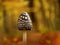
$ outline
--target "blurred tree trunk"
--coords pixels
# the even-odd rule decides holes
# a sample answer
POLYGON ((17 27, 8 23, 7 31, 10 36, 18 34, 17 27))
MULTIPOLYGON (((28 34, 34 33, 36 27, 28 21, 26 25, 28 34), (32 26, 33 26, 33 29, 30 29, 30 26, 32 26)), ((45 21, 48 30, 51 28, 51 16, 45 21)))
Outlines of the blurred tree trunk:
POLYGON ((55 17, 55 22, 56 30, 60 30, 60 0, 57 0, 56 3, 57 3, 56 8, 57 14, 55 15, 56 19, 55 17))
POLYGON ((39 32, 37 24, 37 22, 34 10, 33 7, 34 9, 34 0, 29 0, 29 5, 28 5, 30 9, 30 12, 29 12, 33 23, 34 27, 35 31, 34 29, 35 32, 39 32))
POLYGON ((7 25, 8 25, 7 18, 6 9, 4 5, 1 7, 3 8, 3 12, 4 24, 4 28, 7 35, 9 35, 9 29, 7 25))
POLYGON ((49 29, 49 25, 50 26, 48 21, 50 21, 46 18, 45 14, 45 10, 44 7, 45 7, 43 3, 43 0, 39 0, 40 4, 41 4, 41 8, 40 8, 42 15, 42 20, 45 26, 47 26, 48 30, 49 29))
POLYGON ((55 28, 54 19, 52 18, 55 18, 55 8, 54 4, 55 6, 54 2, 56 2, 54 0, 50 0, 49 3, 50 7, 49 8, 49 21, 50 29, 51 31, 55 30, 55 28))

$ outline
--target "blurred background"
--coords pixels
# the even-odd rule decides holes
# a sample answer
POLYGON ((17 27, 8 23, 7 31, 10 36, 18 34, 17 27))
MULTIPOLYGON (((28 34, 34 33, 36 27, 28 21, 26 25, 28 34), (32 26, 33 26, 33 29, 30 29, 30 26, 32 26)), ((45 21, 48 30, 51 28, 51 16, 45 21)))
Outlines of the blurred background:
MULTIPOLYGON (((59 34, 60 28, 60 0, 0 0, 0 45, 22 45, 22 42, 19 40, 22 40, 22 31, 19 31, 17 27, 18 18, 21 13, 25 11, 29 13, 29 15, 31 18, 33 25, 33 27, 31 31, 28 31, 28 34, 31 33, 29 34, 34 33, 33 35, 36 35, 39 37, 41 37, 39 36, 43 34, 43 36, 44 37, 45 35, 44 34, 46 34, 46 35, 49 34, 50 35, 51 34, 53 38, 54 34, 56 36, 57 31, 58 32, 57 37, 60 37, 59 36, 60 32, 59 34)), ((55 38, 59 40, 58 43, 60 40, 58 38, 55 38)), ((35 45, 36 44, 29 44, 31 45, 35 45)), ((54 44, 56 45, 60 45, 60 44, 54 44)), ((36 45, 39 45, 38 42, 36 45)), ((35 36, 36 37, 35 40, 36 38, 38 41, 37 37, 35 36)), ((33 40, 34 38, 30 38, 33 40)), ((32 36, 31 34, 30 37, 32 36)), ((41 44, 44 45, 46 44, 41 44)), ((44 39, 46 38, 44 38, 42 38, 44 39)))

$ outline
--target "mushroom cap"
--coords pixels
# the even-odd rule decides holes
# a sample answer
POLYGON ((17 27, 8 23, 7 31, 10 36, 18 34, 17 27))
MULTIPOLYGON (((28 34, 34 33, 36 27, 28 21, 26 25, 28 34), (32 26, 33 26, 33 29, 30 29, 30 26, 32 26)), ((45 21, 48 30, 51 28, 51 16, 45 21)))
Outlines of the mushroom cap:
POLYGON ((21 30, 31 30, 32 28, 32 22, 28 13, 26 12, 22 12, 18 19, 18 29, 21 30))

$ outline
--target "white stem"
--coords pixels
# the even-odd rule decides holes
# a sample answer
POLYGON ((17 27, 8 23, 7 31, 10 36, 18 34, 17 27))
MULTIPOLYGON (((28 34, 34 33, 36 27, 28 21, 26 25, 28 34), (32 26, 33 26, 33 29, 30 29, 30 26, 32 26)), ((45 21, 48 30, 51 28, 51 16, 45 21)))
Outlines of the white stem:
POLYGON ((23 31, 23 45, 27 45, 27 32, 25 31, 23 31))

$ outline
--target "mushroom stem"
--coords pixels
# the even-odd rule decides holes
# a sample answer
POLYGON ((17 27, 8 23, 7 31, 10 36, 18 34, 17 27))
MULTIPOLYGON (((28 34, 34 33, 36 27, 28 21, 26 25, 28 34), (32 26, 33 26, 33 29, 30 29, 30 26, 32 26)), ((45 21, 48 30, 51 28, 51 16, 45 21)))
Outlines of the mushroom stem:
POLYGON ((27 31, 23 31, 23 45, 27 45, 27 31))

